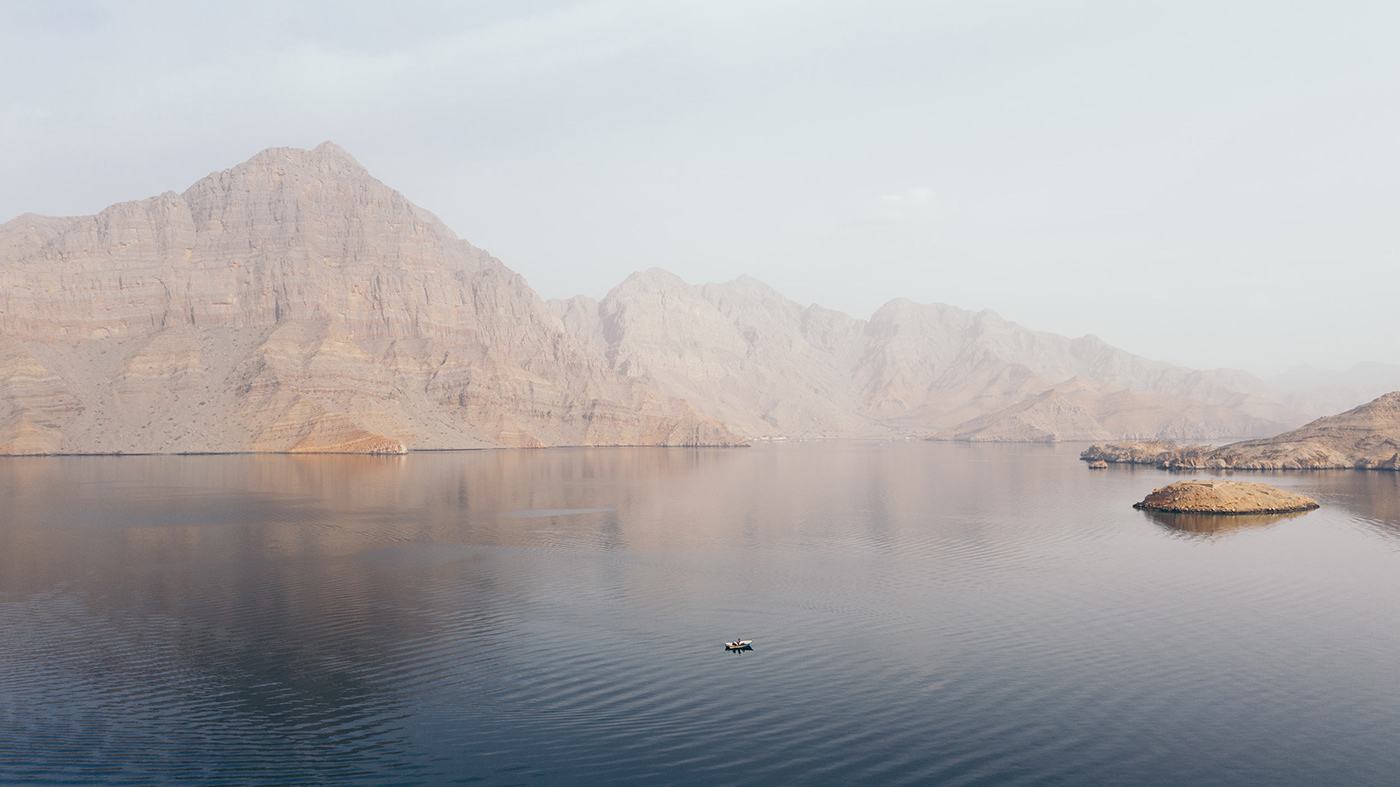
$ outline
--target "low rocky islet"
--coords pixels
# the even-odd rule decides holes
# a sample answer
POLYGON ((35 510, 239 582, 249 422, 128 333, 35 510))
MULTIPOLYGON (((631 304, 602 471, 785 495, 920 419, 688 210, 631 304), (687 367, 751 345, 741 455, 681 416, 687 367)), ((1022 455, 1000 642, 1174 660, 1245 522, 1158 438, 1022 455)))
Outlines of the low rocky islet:
POLYGON ((1173 483, 1155 490, 1133 506, 1138 509, 1179 513, 1254 514, 1283 514, 1317 509, 1320 505, 1313 498, 1269 485, 1255 482, 1212 480, 1188 480, 1173 483))

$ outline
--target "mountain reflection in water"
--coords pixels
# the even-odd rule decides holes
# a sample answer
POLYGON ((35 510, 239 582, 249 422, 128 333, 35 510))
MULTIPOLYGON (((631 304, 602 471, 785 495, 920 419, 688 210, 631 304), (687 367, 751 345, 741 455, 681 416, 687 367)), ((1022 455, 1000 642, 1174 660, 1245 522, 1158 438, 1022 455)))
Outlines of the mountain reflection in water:
POLYGON ((1204 523, 1130 508, 1166 476, 1148 467, 1084 473, 1076 447, 844 442, 763 446, 745 450, 567 449, 421 454, 393 457, 299 456, 75 457, 0 459, 0 782, 436 782, 901 783, 1312 783, 1386 781, 1400 766, 1400 692, 1390 666, 1400 646, 1400 473, 1245 474, 1316 497, 1324 507, 1299 517, 1204 523), (718 646, 742 633, 762 644, 761 658, 727 658, 718 646))

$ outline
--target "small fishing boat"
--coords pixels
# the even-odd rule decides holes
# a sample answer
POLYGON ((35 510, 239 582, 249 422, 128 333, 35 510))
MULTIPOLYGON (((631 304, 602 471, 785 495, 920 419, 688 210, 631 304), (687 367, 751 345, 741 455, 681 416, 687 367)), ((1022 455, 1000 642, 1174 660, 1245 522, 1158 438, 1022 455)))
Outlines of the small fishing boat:
POLYGON ((752 644, 753 640, 738 640, 731 642, 726 642, 725 645, 726 650, 734 651, 741 650, 750 649, 752 644))

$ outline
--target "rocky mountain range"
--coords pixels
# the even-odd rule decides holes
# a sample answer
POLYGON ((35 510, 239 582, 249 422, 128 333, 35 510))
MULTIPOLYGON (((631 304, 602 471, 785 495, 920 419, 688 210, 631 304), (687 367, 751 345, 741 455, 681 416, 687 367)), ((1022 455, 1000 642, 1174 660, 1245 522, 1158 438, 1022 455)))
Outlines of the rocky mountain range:
POLYGON ((115 205, 93 217, 56 218, 25 215, 0 226, 0 453, 300 451, 401 452, 408 449, 597 444, 728 445, 742 440, 686 403, 602 366, 570 339, 526 282, 491 256, 456 237, 442 222, 375 179, 341 149, 327 142, 313 150, 271 149, 234 168, 210 175, 184 191, 115 205))
POLYGON ((1236 370, 1195 371, 1134 356, 1090 336, 1072 339, 1011 324, 994 313, 894 299, 865 321, 815 305, 799 305, 752 278, 694 286, 659 268, 632 275, 600 301, 582 297, 546 303, 516 274, 371 175, 343 150, 328 142, 312 150, 273 148, 184 190, 111 206, 95 216, 54 218, 27 214, 0 226, 0 453, 373 452, 501 446, 606 445, 733 445, 765 438, 926 436, 968 440, 1212 439, 1276 433, 1308 418, 1256 377, 1236 370))
POLYGON ((1127 435, 1197 439, 1273 433, 1308 420, 1305 415, 1282 404, 1268 386, 1248 373, 1230 370, 1196 371, 1145 359, 1112 347, 1092 335, 1076 339, 1025 329, 988 310, 976 312, 945 305, 892 300, 865 321, 815 305, 803 307, 748 276, 723 284, 690 285, 664 270, 654 269, 631 276, 599 302, 581 296, 549 303, 572 336, 613 371, 653 383, 665 393, 690 402, 703 413, 751 438, 914 435, 966 440, 1015 441, 1094 440, 1127 435))

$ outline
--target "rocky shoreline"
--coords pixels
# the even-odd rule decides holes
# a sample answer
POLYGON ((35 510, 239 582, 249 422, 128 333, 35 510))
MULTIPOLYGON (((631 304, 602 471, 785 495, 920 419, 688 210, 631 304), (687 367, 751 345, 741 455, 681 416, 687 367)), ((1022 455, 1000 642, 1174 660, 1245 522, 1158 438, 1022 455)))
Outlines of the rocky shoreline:
POLYGON ((1182 445, 1172 441, 1135 441, 1092 445, 1080 454, 1085 462, 1152 465, 1163 469, 1180 470, 1251 470, 1352 469, 1400 471, 1400 392, 1394 392, 1342 414, 1321 418, 1302 427, 1271 438, 1238 442, 1222 446, 1182 445))
POLYGON ((1190 480, 1177 482, 1155 490, 1142 501, 1133 505, 1137 509, 1172 513, 1245 515, 1286 514, 1316 509, 1320 505, 1310 497, 1265 484, 1252 482, 1211 480, 1207 481, 1190 480))

